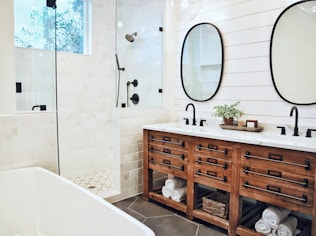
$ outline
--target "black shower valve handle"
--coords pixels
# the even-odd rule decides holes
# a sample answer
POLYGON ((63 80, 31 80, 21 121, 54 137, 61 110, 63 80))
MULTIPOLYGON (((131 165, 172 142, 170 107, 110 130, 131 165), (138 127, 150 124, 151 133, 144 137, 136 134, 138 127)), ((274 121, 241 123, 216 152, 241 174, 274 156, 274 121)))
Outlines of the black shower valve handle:
POLYGON ((138 85, 138 80, 136 79, 132 80, 134 81, 129 81, 127 82, 127 86, 129 86, 131 84, 135 87, 139 86, 138 85))

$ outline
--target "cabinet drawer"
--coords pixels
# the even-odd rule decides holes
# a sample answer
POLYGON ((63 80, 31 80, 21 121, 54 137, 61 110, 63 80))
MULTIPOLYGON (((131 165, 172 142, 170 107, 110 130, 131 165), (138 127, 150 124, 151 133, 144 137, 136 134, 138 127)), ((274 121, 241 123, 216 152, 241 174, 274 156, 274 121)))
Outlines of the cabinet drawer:
POLYGON ((151 156, 148 161, 149 165, 149 168, 155 170, 163 172, 168 174, 172 174, 186 179, 187 177, 187 165, 184 161, 167 159, 163 157, 159 156, 151 156))
POLYGON ((188 159, 187 156, 187 152, 183 150, 176 149, 165 146, 160 146, 152 145, 150 144, 148 148, 148 154, 149 158, 157 156, 159 156, 165 159, 172 160, 186 161, 186 163, 188 159))
POLYGON ((232 147, 231 147, 225 142, 217 140, 198 139, 195 143, 195 151, 196 155, 204 155, 210 157, 208 158, 213 158, 232 159, 232 147))
POLYGON ((223 168, 219 167, 200 165, 195 165, 194 168, 194 175, 195 181, 199 182, 203 181, 205 183, 209 183, 206 185, 213 186, 211 185, 215 182, 225 183, 230 185, 231 183, 231 171, 223 168))
POLYGON ((282 169, 280 170, 272 166, 267 169, 256 166, 251 166, 243 165, 241 175, 242 175, 246 178, 259 178, 264 179, 269 183, 279 183, 280 185, 284 184, 285 185, 290 185, 294 187, 299 188, 310 189, 310 191, 313 191, 314 187, 314 178, 312 178, 308 176, 297 175, 296 173, 288 172, 283 171, 282 169))
POLYGON ((174 134, 166 133, 155 131, 150 131, 148 135, 148 144, 152 146, 160 146, 178 149, 186 150, 187 148, 187 142, 182 136, 174 134))
POLYGON ((268 169, 272 167, 276 170, 281 170, 284 172, 296 173, 297 175, 308 176, 313 178, 315 174, 315 160, 316 154, 297 151, 266 147, 261 147, 246 145, 241 151, 242 155, 241 157, 242 165, 253 166, 257 166, 266 169, 268 169))
POLYGON ((223 159, 210 157, 198 155, 195 155, 194 158, 194 163, 195 167, 200 168, 204 167, 205 168, 214 169, 218 169, 222 171, 226 171, 231 170, 231 161, 230 161, 223 159))
POLYGON ((270 181, 266 178, 261 177, 251 178, 245 174, 241 174, 241 184, 240 182, 241 187, 240 191, 241 195, 247 196, 251 196, 256 195, 256 199, 266 201, 268 202, 272 200, 275 204, 275 200, 279 200, 283 202, 291 203, 299 205, 306 207, 312 207, 313 199, 313 192, 311 189, 299 187, 295 187, 292 185, 281 184, 280 182, 276 181, 270 181))

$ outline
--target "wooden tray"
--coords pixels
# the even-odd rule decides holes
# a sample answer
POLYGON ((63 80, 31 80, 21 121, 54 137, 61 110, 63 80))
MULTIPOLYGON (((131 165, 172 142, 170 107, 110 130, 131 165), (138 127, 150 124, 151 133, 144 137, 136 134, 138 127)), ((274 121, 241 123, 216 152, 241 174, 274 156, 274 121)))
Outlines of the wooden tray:
POLYGON ((261 132, 264 128, 263 126, 259 126, 255 128, 243 126, 239 126, 220 124, 220 126, 222 129, 237 130, 242 131, 257 132, 261 132))

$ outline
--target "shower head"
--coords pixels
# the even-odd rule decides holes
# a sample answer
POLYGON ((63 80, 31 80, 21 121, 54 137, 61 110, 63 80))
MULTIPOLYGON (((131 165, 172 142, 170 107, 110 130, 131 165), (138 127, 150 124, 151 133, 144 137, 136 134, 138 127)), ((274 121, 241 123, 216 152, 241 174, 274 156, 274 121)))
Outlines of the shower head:
POLYGON ((125 37, 127 41, 132 42, 134 41, 134 37, 138 36, 137 35, 137 32, 132 33, 134 34, 126 34, 125 37))

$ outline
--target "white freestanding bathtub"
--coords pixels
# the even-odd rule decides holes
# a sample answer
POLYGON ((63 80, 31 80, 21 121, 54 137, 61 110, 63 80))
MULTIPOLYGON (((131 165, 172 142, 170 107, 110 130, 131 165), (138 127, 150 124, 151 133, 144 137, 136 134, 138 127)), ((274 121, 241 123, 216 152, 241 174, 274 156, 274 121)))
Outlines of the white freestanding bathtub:
POLYGON ((111 236, 154 236, 154 233, 146 226, 140 222, 106 201, 60 176, 41 168, 34 167, 0 172, 0 235, 5 236, 111 236))

